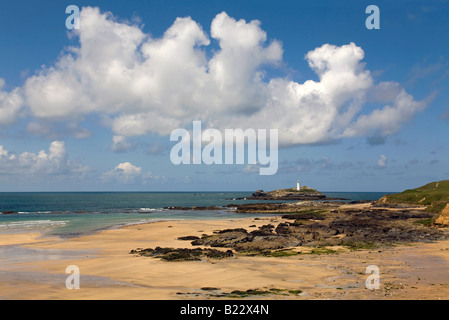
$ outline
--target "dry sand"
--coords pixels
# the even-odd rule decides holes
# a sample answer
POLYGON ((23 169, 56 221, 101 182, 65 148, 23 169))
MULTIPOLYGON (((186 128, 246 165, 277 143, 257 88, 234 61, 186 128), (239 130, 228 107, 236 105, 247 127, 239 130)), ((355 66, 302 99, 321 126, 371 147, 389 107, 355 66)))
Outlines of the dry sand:
MULTIPOLYGON (((386 249, 351 251, 344 250, 334 254, 304 254, 287 257, 266 257, 237 255, 229 259, 185 262, 166 262, 155 258, 138 256, 129 253, 132 249, 141 248, 169 247, 190 248, 190 241, 176 240, 180 236, 210 234, 215 230, 240 227, 251 230, 262 225, 282 221, 277 217, 260 219, 248 218, 229 220, 185 221, 169 221, 129 226, 71 239, 42 238, 38 233, 0 235, 0 299, 161 299, 165 300, 182 299, 229 299, 229 295, 221 298, 212 296, 239 290, 256 289, 266 291, 272 289, 273 294, 252 296, 248 299, 402 299, 449 299, 449 241, 398 246, 386 249), (66 268, 70 265, 78 266, 81 275, 80 290, 70 290, 66 288, 66 268), (368 276, 365 272, 368 265, 376 265, 380 272, 380 288, 376 290, 367 290, 365 283, 368 276), (217 290, 204 290, 205 286, 217 290)), ((307 252, 306 248, 295 248, 307 252)))

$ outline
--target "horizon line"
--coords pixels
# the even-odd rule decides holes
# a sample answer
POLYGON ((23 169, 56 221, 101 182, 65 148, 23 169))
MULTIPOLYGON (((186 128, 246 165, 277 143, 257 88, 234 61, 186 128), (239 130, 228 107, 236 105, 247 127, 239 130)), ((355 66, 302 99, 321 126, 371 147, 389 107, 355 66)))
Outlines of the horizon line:
MULTIPOLYGON (((202 190, 195 190, 191 191, 175 190, 170 191, 166 190, 159 191, 141 190, 107 190, 75 191, 53 191, 49 190, 45 191, 39 191, 33 190, 35 191, 0 191, 0 193, 107 193, 105 192, 112 193, 218 193, 222 192, 229 193, 245 192, 252 193, 256 191, 252 190, 239 190, 235 191, 225 190, 206 191, 202 190)), ((403 191, 318 191, 324 193, 397 193, 403 191)))

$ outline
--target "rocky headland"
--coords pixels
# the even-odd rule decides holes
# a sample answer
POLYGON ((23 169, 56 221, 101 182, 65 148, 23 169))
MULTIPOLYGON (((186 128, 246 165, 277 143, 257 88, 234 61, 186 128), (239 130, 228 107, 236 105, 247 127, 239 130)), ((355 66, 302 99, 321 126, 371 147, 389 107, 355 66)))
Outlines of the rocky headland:
POLYGON ((270 254, 275 250, 304 246, 320 248, 331 246, 344 246, 350 248, 367 248, 387 246, 399 243, 424 242, 447 239, 449 233, 433 224, 435 213, 427 212, 422 208, 395 208, 377 207, 373 204, 331 206, 324 205, 313 207, 296 207, 296 211, 290 208, 281 215, 281 221, 276 224, 269 224, 262 226, 255 230, 237 229, 219 231, 211 235, 204 235, 199 239, 193 240, 190 244, 214 247, 231 248, 238 252, 252 252, 270 254))
MULTIPOLYGON (((378 248, 400 244, 444 240, 449 238, 448 224, 444 223, 449 215, 448 202, 449 193, 442 190, 446 182, 432 184, 431 193, 438 189, 438 197, 433 196, 434 201, 421 200, 433 198, 427 193, 418 189, 419 197, 413 196, 414 201, 402 199, 403 194, 397 194, 374 201, 343 202, 315 201, 310 199, 316 197, 322 200, 324 195, 311 188, 309 199, 305 201, 274 203, 229 204, 238 214, 273 214, 278 222, 266 224, 257 228, 250 226, 246 228, 217 230, 212 234, 204 234, 200 237, 194 236, 185 236, 178 240, 191 241, 191 246, 199 246, 203 248, 216 248, 238 253, 272 256, 300 254, 295 248, 308 247, 318 252, 332 252, 335 246, 349 249, 378 248)), ((290 188, 270 193, 256 192, 252 197, 275 199, 295 197, 303 197, 308 191, 295 194, 290 188)), ((405 192, 407 196, 413 193, 411 190, 405 192)))
POLYGON ((253 195, 245 199, 252 200, 321 200, 326 199, 326 195, 314 189, 303 186, 299 190, 292 188, 284 189, 280 189, 268 192, 264 192, 263 190, 259 190, 252 194, 253 195))

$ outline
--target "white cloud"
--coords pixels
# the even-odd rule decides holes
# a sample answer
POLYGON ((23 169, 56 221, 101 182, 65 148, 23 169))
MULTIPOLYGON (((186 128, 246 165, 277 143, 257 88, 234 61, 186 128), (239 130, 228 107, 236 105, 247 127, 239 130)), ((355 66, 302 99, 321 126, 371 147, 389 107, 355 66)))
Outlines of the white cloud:
POLYGON ((115 170, 117 171, 122 170, 123 174, 128 175, 140 175, 141 171, 142 171, 140 167, 137 167, 133 165, 129 162, 124 162, 126 163, 121 163, 115 167, 114 171, 115 170))
POLYGON ((60 139, 66 136, 72 136, 78 139, 83 139, 91 137, 91 132, 83 127, 79 126, 78 122, 69 120, 67 121, 56 123, 49 121, 41 121, 32 121, 27 124, 26 129, 29 133, 40 136, 44 136, 48 139, 60 139))
POLYGON ((184 183, 188 184, 192 182, 192 179, 188 176, 184 176, 184 183))
POLYGON ((4 148, 1 144, 0 147, 0 159, 5 158, 9 157, 8 156, 8 151, 4 149, 4 148))
POLYGON ((20 88, 16 88, 10 92, 2 91, 5 84, 4 80, 0 78, 0 125, 10 124, 16 121, 20 115, 23 106, 24 100, 20 92, 20 88))
POLYGON ((105 182, 109 182, 125 184, 143 183, 144 185, 149 179, 153 178, 150 172, 142 172, 142 168, 134 165, 129 162, 125 162, 119 164, 112 170, 103 173, 102 178, 105 182))
POLYGON ((423 110, 428 105, 428 101, 415 101, 411 95, 406 93, 404 89, 398 88, 397 94, 395 94, 394 99, 391 104, 385 106, 381 109, 376 109, 367 115, 362 115, 345 130, 342 136, 358 136, 373 133, 384 137, 395 133, 399 130, 403 123, 411 120, 416 112, 423 110))
POLYGON ((128 151, 134 148, 134 145, 126 140, 126 137, 120 136, 114 136, 113 139, 113 143, 111 147, 111 149, 115 152, 121 153, 124 152, 128 151))
POLYGON ((377 162, 377 164, 379 168, 383 168, 386 167, 387 163, 387 157, 383 154, 382 154, 377 162))
POLYGON ((242 170, 242 172, 247 173, 259 173, 259 171, 261 167, 259 164, 255 164, 257 165, 249 165, 245 166, 242 170))
POLYGON ((54 141, 50 144, 48 152, 44 150, 42 150, 37 153, 25 152, 17 155, 8 151, 2 146, 0 144, 0 175, 4 177, 21 177, 25 179, 34 178, 47 178, 51 176, 60 176, 65 177, 69 176, 77 178, 81 177, 89 171, 89 168, 76 161, 70 160, 66 152, 64 141, 54 141))
POLYGON ((5 181, 16 182, 19 180, 23 182, 44 181, 49 184, 57 180, 66 182, 70 181, 81 180, 87 181, 94 178, 97 183, 99 177, 101 182, 108 184, 114 183, 119 184, 145 184, 152 180, 157 181, 162 183, 168 180, 163 176, 153 176, 150 172, 146 172, 140 167, 136 166, 129 162, 120 163, 113 169, 100 174, 96 173, 90 168, 77 161, 70 159, 68 155, 63 141, 53 141, 49 146, 48 150, 41 150, 36 153, 26 151, 18 154, 8 151, 0 144, 0 181, 5 181))
POLYGON ((319 77, 318 81, 310 80, 300 83, 284 78, 266 78, 265 66, 283 64, 281 42, 269 40, 259 21, 237 20, 222 12, 212 20, 209 36, 200 25, 190 18, 178 18, 160 39, 143 32, 140 26, 119 21, 109 13, 103 13, 97 8, 85 7, 81 12, 81 28, 74 33, 79 39, 79 45, 63 52, 54 66, 44 68, 26 80, 24 87, 8 92, 0 91, 0 123, 10 123, 18 117, 23 104, 30 117, 51 122, 70 120, 77 124, 88 115, 95 114, 109 119, 108 124, 114 133, 113 150, 128 150, 125 138, 152 133, 167 135, 175 128, 191 126, 192 121, 200 120, 210 128, 248 128, 279 129, 280 146, 322 143, 346 137, 365 136, 387 136, 396 132, 419 111, 427 107, 428 101, 418 102, 397 83, 383 82, 376 84, 369 70, 365 69, 363 49, 352 43, 341 46, 325 44, 307 53, 305 57, 310 67, 319 77), (366 114, 363 107, 371 101, 384 105, 366 114), (211 38, 217 41, 219 48, 208 54, 211 38))

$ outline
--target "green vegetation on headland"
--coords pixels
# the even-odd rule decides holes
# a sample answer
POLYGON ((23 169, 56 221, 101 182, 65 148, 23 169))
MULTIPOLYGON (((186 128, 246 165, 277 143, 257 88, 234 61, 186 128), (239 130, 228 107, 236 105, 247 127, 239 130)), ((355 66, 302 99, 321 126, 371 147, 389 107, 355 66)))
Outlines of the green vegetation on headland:
POLYGON ((294 189, 296 188, 291 188, 279 190, 279 191, 283 192, 282 191, 289 193, 287 192, 300 193, 318 193, 320 192, 316 190, 308 187, 306 186, 304 186, 299 189, 301 190, 294 189))
POLYGON ((269 192, 265 192, 262 190, 258 190, 254 193, 253 193, 251 197, 247 198, 253 200, 316 200, 325 199, 326 195, 314 189, 304 186, 302 186, 299 191, 295 188, 291 188, 274 190, 269 192))
POLYGON ((390 194, 383 197, 377 203, 398 204, 426 206, 426 211, 428 212, 441 213, 448 203, 449 201, 449 180, 444 180, 446 181, 432 182, 420 187, 413 189, 409 189, 397 194, 390 194))

